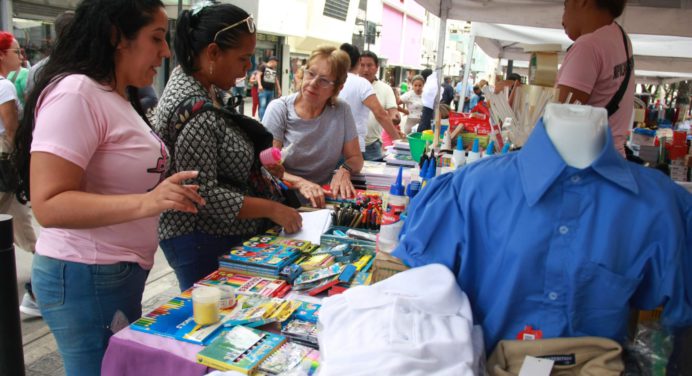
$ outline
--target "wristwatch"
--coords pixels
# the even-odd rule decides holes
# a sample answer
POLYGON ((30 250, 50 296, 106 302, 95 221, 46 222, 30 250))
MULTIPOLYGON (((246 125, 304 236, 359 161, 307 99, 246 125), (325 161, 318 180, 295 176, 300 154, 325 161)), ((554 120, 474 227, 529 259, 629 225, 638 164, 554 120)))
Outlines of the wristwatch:
POLYGON ((345 162, 343 163, 342 163, 340 167, 343 168, 351 174, 353 173, 353 169, 345 162))

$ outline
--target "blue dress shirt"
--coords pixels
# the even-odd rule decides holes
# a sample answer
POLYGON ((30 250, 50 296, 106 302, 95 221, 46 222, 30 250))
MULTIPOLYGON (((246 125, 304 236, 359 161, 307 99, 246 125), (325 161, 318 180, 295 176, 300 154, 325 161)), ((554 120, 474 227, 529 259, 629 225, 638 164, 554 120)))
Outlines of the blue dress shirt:
POLYGON ((401 242, 393 254, 412 267, 441 262, 450 268, 471 302, 475 323, 482 325, 488 354, 500 339, 514 339, 526 324, 541 330, 545 338, 581 336, 607 337, 621 342, 625 339, 630 307, 653 309, 664 304, 663 323, 671 329, 692 325, 692 196, 657 170, 645 168, 626 161, 615 151, 609 131, 606 146, 590 167, 580 170, 567 166, 552 144, 541 121, 536 127, 523 149, 518 152, 486 159, 432 180, 410 204, 408 217, 400 237, 401 242))

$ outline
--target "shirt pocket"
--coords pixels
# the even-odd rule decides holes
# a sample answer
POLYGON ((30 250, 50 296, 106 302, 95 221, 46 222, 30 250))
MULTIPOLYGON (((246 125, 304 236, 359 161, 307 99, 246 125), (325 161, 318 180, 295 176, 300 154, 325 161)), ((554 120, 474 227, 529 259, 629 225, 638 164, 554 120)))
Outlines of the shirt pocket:
POLYGON ((573 299, 570 307, 573 328, 577 333, 604 337, 617 338, 623 333, 628 321, 630 309, 630 299, 642 280, 624 276, 594 262, 587 262, 579 268, 575 280, 573 299))

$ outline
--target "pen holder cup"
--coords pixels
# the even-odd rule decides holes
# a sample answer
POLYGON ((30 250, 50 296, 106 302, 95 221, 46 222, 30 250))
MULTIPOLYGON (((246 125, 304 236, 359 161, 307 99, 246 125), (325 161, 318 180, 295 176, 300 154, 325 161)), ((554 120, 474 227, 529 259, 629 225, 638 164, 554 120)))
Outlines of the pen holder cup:
POLYGON ((219 321, 220 290, 216 287, 206 286, 198 286, 192 291, 193 311, 193 317, 195 322, 200 325, 208 325, 213 324, 219 321))

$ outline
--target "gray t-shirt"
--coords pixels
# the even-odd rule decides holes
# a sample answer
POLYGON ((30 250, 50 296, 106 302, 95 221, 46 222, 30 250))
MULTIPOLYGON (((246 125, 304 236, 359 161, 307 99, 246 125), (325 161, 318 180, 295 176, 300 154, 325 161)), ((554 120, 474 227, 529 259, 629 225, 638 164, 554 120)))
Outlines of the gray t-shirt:
POLYGON ((284 166, 286 171, 320 185, 328 183, 331 175, 340 160, 345 143, 358 138, 356 127, 350 107, 345 101, 338 99, 335 106, 327 105, 322 114, 316 118, 308 120, 300 118, 295 111, 295 100, 298 93, 273 100, 268 106, 263 121, 264 126, 271 132, 275 140, 282 142, 284 149, 290 145, 295 144, 284 158, 284 166))

